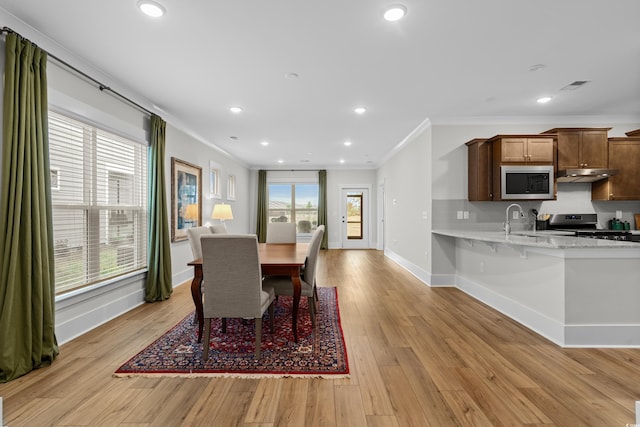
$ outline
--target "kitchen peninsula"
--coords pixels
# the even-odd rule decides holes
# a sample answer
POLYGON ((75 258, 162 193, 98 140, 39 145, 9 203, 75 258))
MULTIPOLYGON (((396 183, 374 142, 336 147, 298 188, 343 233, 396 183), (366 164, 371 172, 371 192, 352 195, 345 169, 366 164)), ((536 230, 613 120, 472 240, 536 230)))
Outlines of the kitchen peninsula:
POLYGON ((439 241, 440 247, 449 248, 448 255, 455 268, 456 287, 503 313, 559 345, 567 347, 640 347, 640 243, 574 237, 551 231, 524 231, 507 235, 504 231, 433 230, 434 238, 439 241))

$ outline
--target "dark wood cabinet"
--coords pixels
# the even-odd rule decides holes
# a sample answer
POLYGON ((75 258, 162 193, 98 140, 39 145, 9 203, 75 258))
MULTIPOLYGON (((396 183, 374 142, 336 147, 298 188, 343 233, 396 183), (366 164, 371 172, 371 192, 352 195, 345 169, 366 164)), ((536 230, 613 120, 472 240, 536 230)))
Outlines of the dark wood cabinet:
POLYGON ((608 179, 592 183, 592 200, 640 200, 640 136, 630 137, 608 138, 608 168, 619 170, 617 174, 608 178, 608 179))
POLYGON ((511 164, 554 164, 555 155, 555 137, 547 135, 498 135, 487 140, 493 144, 493 154, 494 164, 510 163, 511 164))
POLYGON ((612 128, 554 128, 542 133, 545 134, 553 134, 557 135, 557 170, 588 168, 592 169, 607 168, 608 162, 608 131, 612 128))
POLYGON ((468 154, 468 201, 488 201, 493 200, 492 185, 492 145, 485 139, 476 138, 466 143, 468 154))

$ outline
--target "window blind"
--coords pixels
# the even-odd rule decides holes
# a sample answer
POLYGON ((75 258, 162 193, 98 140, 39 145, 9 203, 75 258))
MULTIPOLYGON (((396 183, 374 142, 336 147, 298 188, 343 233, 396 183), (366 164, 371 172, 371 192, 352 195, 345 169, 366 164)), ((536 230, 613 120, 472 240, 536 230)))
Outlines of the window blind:
POLYGON ((49 132, 56 293, 62 293, 147 267, 147 147, 89 124, 50 111, 49 116, 49 132))

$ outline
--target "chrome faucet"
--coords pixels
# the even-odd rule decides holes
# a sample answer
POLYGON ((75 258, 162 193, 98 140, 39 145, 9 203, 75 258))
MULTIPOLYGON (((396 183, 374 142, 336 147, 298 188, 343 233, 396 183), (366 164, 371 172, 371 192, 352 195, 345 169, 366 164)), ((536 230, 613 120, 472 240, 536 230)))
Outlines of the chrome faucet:
POLYGON ((505 234, 508 235, 511 233, 511 228, 509 218, 509 212, 510 208, 515 207, 517 207, 520 213, 520 217, 524 217, 524 213, 521 206, 518 204, 514 203, 509 205, 506 209, 505 234))

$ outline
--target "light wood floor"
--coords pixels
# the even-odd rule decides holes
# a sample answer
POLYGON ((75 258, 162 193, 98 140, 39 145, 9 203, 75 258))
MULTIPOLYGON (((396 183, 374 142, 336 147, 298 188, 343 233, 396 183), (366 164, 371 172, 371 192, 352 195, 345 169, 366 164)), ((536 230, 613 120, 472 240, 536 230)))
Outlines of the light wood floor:
POLYGON ((59 357, 50 368, 37 370, 22 378, 0 386, 0 394, 4 399, 5 424, 11 427, 30 426, 277 426, 415 426, 494 425, 621 426, 635 422, 634 403, 640 399, 640 349, 562 349, 454 288, 428 288, 377 251, 322 251, 318 284, 337 288, 352 377, 340 380, 300 379, 255 379, 113 378, 112 374, 118 366, 172 326, 193 309, 188 286, 180 286, 169 301, 145 305, 63 346, 59 357))

